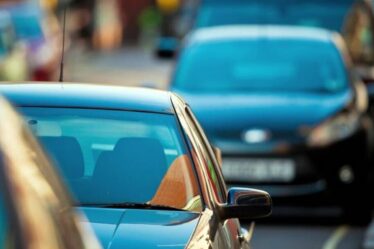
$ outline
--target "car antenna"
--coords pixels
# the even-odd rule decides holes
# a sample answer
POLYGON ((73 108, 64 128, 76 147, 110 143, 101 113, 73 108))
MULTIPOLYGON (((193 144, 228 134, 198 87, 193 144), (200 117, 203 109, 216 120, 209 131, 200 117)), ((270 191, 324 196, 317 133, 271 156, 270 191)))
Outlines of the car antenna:
POLYGON ((65 48, 65 44, 66 26, 66 17, 67 7, 65 6, 63 15, 63 19, 62 42, 61 63, 60 61, 60 71, 59 82, 64 82, 64 62, 65 48))

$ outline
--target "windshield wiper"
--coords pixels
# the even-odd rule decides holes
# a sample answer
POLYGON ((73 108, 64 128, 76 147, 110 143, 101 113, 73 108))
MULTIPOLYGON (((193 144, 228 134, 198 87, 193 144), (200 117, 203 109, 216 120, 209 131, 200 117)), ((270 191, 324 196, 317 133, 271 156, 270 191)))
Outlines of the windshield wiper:
POLYGON ((146 203, 145 203, 123 202, 125 203, 113 203, 107 204, 103 203, 99 204, 94 203, 82 204, 78 204, 77 206, 86 207, 90 207, 109 208, 126 208, 141 209, 145 209, 164 210, 187 211, 185 210, 165 205, 161 205, 146 203))

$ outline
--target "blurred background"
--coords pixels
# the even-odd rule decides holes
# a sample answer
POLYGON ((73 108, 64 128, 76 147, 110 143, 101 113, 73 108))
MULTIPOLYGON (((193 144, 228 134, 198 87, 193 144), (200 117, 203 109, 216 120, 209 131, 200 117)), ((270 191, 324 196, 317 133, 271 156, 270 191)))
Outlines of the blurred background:
MULTIPOLYGON (((327 31, 341 33, 352 63, 351 68, 361 83, 365 84, 364 97, 357 95, 360 100, 368 102, 368 110, 365 114, 369 143, 372 143, 372 101, 374 77, 374 1, 369 0, 208 0, 36 0, 0 0, 0 81, 57 81, 59 77, 62 46, 63 15, 66 9, 65 81, 147 87, 178 90, 183 95, 183 89, 174 88, 170 86, 175 65, 181 64, 184 57, 180 51, 190 33, 204 28, 228 25, 280 25, 322 28, 327 31)), ((370 225, 371 216, 354 223, 356 217, 348 221, 342 218, 338 207, 296 207, 291 204, 281 207, 276 206, 275 215, 270 219, 258 222, 253 239, 253 248, 370 248, 374 248, 374 230, 370 225)), ((371 151, 365 146, 359 147, 353 142, 339 154, 350 153, 355 149, 368 152, 367 158, 361 161, 367 171, 363 174, 369 177, 369 183, 365 186, 364 199, 357 200, 353 198, 356 214, 360 212, 360 208, 371 211, 373 198, 371 173, 373 164, 371 151)), ((336 177, 344 187, 352 182, 356 170, 344 164, 339 170, 336 177)), ((199 103, 187 96, 200 121, 204 119, 199 112, 199 103)), ((254 129, 248 134, 249 139, 261 139, 262 130, 254 129)), ((332 132, 336 128, 346 130, 351 116, 344 121, 343 128, 336 126, 326 132, 332 132)), ((206 124, 202 122, 211 140, 216 141, 206 124)), ((324 106, 325 110, 334 105, 332 100, 324 106)), ((254 119, 261 117, 261 113, 257 113, 254 119)), ((214 71, 206 71, 207 76, 214 71)), ((223 151, 224 160, 227 151, 223 151)), ((242 99, 242 107, 246 101, 242 99)), ((340 162, 337 155, 335 161, 340 162)), ((244 221, 244 226, 250 226, 244 221)), ((204 54, 200 58, 206 58, 204 54)))

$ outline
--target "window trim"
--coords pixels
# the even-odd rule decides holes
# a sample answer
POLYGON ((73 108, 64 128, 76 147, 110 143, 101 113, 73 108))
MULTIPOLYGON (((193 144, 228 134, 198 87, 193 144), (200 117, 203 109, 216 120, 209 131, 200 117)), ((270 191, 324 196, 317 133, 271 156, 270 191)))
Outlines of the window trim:
POLYGON ((214 153, 210 143, 197 119, 196 118, 193 113, 191 109, 187 104, 186 107, 186 112, 189 117, 198 131, 198 135, 202 141, 206 148, 208 152, 208 155, 212 161, 214 169, 218 177, 218 182, 220 190, 222 193, 222 199, 223 203, 227 203, 227 190, 222 172, 220 169, 218 161, 214 153))

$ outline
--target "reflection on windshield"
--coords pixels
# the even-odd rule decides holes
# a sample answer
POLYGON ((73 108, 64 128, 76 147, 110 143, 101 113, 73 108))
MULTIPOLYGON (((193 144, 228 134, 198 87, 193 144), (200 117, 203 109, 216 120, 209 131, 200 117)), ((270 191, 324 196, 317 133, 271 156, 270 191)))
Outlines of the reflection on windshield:
POLYGON ((23 108, 28 123, 64 176, 67 184, 74 194, 78 202, 86 206, 94 205, 105 206, 126 203, 144 203, 150 206, 167 206, 182 210, 201 211, 201 205, 198 188, 190 160, 181 141, 174 116, 165 114, 160 114, 103 110, 93 110, 41 108, 23 108))
POLYGON ((187 91, 212 92, 262 92, 266 91, 305 92, 336 92, 345 89, 347 85, 347 79, 342 58, 334 45, 323 41, 308 41, 285 39, 253 40, 249 39, 241 41, 224 41, 206 44, 194 44, 183 52, 175 75, 174 86, 179 89, 187 91))

